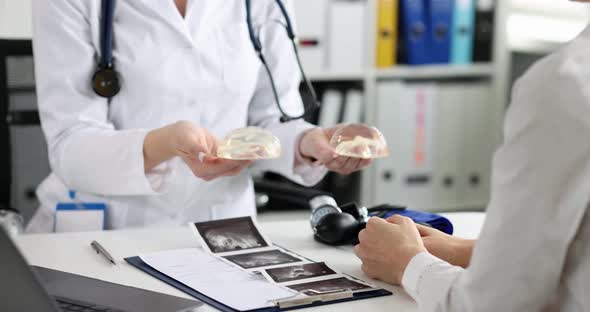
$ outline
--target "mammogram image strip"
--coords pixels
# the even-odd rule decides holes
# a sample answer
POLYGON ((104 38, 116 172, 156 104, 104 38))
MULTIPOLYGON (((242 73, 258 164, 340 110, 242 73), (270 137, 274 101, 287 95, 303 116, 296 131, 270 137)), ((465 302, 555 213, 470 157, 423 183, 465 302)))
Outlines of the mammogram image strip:
POLYGON ((209 250, 214 253, 219 253, 243 250, 266 247, 270 244, 263 238, 250 217, 242 217, 238 218, 221 220, 198 223, 193 224, 209 250))
POLYGON ((265 270, 268 275, 277 283, 281 283, 305 279, 324 276, 331 275, 336 273, 324 263, 320 262, 321 263, 315 263, 299 264, 290 266, 268 269, 265 270))
POLYGON ((245 269, 250 269, 254 268, 278 265, 292 263, 301 262, 302 260, 279 250, 267 250, 269 251, 254 252, 228 256, 222 257, 229 261, 245 269))

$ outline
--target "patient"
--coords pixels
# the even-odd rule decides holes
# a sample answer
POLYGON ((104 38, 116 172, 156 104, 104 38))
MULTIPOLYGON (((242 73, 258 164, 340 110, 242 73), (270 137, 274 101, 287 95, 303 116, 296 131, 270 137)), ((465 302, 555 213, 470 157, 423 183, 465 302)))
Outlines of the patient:
POLYGON ((362 269, 370 277, 401 286, 416 300, 421 311, 590 311, 590 216, 588 209, 590 198, 590 26, 579 37, 557 52, 539 61, 518 81, 513 90, 512 102, 505 120, 504 143, 494 156, 491 199, 488 206, 485 224, 477 242, 449 236, 435 230, 415 225, 410 218, 395 216, 385 220, 377 218, 370 219, 366 228, 359 235, 360 244, 355 247, 355 252, 362 261, 362 269))

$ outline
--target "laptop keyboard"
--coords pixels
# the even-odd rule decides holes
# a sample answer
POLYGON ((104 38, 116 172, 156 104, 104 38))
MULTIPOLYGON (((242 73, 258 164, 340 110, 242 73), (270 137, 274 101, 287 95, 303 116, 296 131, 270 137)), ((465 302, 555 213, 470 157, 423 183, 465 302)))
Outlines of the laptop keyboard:
POLYGON ((55 297, 55 300, 59 309, 64 312, 125 312, 120 310, 114 309, 107 307, 95 305, 90 303, 73 300, 61 297, 55 297))

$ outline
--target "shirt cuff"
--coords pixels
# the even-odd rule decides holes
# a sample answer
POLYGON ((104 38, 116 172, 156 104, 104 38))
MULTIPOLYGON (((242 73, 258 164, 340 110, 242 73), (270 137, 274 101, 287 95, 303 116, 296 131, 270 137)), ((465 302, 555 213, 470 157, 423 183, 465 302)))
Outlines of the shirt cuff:
POLYGON ((411 259, 403 273, 402 280, 402 286, 411 297, 416 301, 418 301, 420 294, 421 283, 425 273, 432 267, 440 263, 444 263, 444 261, 438 258, 427 252, 423 252, 416 255, 411 259))
POLYGON ((173 171, 172 169, 171 160, 162 163, 158 165, 150 170, 145 174, 148 182, 154 192, 161 193, 165 193, 168 189, 169 181, 173 171))
POLYGON ((306 186, 311 186, 316 184, 323 178, 328 170, 323 166, 319 166, 309 165, 305 163, 298 163, 297 158, 300 136, 304 131, 316 127, 300 120, 273 125, 267 128, 280 140, 283 150, 280 158, 260 161, 259 166, 262 169, 272 171, 281 174, 296 183, 306 186))
POLYGON ((310 127, 300 133, 295 141, 295 160, 293 170, 293 172, 301 177, 303 183, 300 183, 306 186, 313 186, 321 181, 328 171, 326 167, 316 162, 311 161, 309 158, 304 157, 301 153, 299 148, 301 140, 305 133, 310 130, 317 127, 310 127))
POLYGON ((164 162, 158 165, 147 172, 145 172, 144 165, 144 159, 143 148, 145 137, 150 130, 145 129, 139 129, 135 130, 127 130, 119 131, 119 133, 128 133, 132 136, 137 136, 133 139, 134 143, 130 146, 136 145, 132 149, 133 156, 129 157, 133 164, 130 168, 131 172, 120 171, 124 174, 130 175, 127 179, 130 183, 134 183, 138 189, 134 192, 147 195, 158 195, 162 193, 166 190, 167 182, 172 171, 170 160, 164 162))
POLYGON ((300 151, 299 147, 302 139, 305 134, 312 129, 314 129, 317 127, 311 127, 307 129, 298 134, 297 138, 296 138, 294 147, 295 151, 295 161, 294 168, 297 168, 298 166, 305 165, 314 165, 314 162, 310 159, 306 157, 303 156, 300 151))
POLYGON ((328 171, 326 167, 322 165, 316 165, 300 164, 294 168, 294 173, 300 177, 298 183, 304 186, 310 187, 315 185, 321 181, 328 171))
POLYGON ((97 129, 82 129, 70 136, 59 152, 58 165, 60 177, 69 188, 79 191, 99 195, 158 195, 163 189, 171 170, 165 169, 168 165, 163 163, 157 169, 146 173, 144 167, 143 143, 149 130, 145 129, 133 129, 116 131, 97 129), (109 148, 101 148, 106 145, 109 148))

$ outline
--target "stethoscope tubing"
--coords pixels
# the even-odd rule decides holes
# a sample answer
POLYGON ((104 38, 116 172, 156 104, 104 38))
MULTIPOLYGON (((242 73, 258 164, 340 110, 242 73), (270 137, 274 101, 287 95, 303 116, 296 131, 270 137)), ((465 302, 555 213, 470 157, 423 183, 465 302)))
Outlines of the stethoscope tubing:
MULTIPOLYGON (((245 0, 246 14, 246 20, 250 41, 268 75, 272 92, 277 106, 281 114, 281 122, 284 122, 304 118, 311 110, 315 110, 319 105, 315 91, 303 68, 298 51, 296 39, 291 20, 284 4, 282 0, 274 0, 278 7, 285 21, 285 27, 287 35, 292 43, 297 63, 302 77, 303 83, 310 94, 313 108, 309 108, 304 102, 304 110, 302 114, 297 116, 291 116, 283 109, 280 103, 280 99, 272 73, 263 53, 263 48, 260 39, 256 33, 253 24, 251 10, 251 0, 245 0)), ((111 98, 117 94, 120 88, 118 74, 114 66, 112 53, 113 47, 113 20, 116 0, 102 0, 101 7, 100 59, 97 70, 93 76, 93 88, 98 95, 107 98, 111 98), (96 86, 106 86, 116 86, 117 87, 102 89, 100 93, 96 86), (99 79, 110 79, 107 81, 103 81, 99 79), (108 71, 108 75, 104 75, 108 71)))

